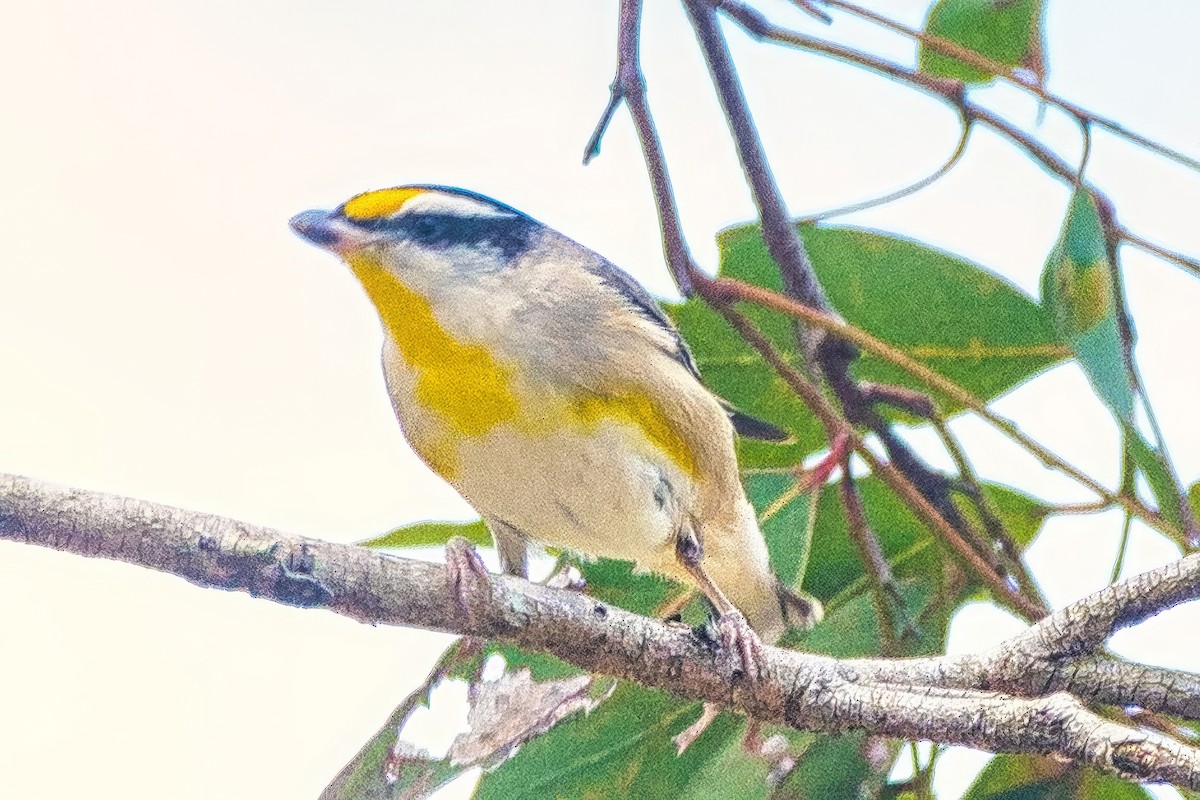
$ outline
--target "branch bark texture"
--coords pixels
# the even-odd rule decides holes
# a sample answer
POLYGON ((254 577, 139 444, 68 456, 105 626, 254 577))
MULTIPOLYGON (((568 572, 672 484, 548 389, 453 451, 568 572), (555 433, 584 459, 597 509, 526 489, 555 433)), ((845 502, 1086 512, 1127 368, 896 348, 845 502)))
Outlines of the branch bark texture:
POLYGON ((1053 614, 994 651, 965 657, 843 660, 766 647, 763 674, 755 685, 729 669, 729 660, 689 630, 629 613, 576 592, 549 588, 506 576, 481 576, 452 582, 441 565, 391 556, 357 546, 320 541, 225 518, 117 496, 55 486, 24 477, 0 474, 0 538, 138 565, 177 575, 203 587, 236 590, 284 604, 330 610, 366 623, 411 626, 500 640, 551 654, 584 669, 624 678, 683 697, 723 704, 755 718, 829 734, 857 728, 875 734, 966 745, 991 751, 1057 754, 1133 780, 1165 782, 1200 790, 1200 748, 1096 714, 1078 698, 1200 718, 1200 676, 1126 663, 1096 650, 1114 630, 1200 594, 1200 554, 1119 583, 1053 614))

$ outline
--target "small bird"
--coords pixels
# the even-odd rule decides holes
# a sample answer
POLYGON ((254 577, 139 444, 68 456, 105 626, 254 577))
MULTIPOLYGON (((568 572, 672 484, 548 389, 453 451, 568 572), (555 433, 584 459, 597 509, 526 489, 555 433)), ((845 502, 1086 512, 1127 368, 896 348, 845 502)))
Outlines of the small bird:
POLYGON ((414 452, 477 509, 492 531, 503 571, 525 577, 529 545, 548 545, 590 556, 620 559, 699 588, 714 606, 721 640, 748 661, 756 657, 758 641, 775 642, 790 625, 809 626, 821 616, 819 604, 783 588, 771 570, 766 546, 740 481, 734 446, 734 429, 759 438, 784 438, 783 431, 732 409, 703 385, 690 351, 660 307, 634 279, 596 253, 507 205, 462 189, 415 184, 358 194, 333 211, 309 210, 292 218, 291 226, 302 238, 343 258, 373 303, 384 328, 383 369, 393 409, 414 452))

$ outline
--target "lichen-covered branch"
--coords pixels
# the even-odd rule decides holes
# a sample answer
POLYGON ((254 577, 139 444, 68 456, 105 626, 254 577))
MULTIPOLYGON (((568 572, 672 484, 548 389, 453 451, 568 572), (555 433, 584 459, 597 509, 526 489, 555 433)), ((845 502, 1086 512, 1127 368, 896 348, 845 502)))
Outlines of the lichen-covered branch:
POLYGON ((1196 716, 1198 676, 1123 664, 1100 654, 1079 654, 1079 647, 1099 644, 1100 635, 1200 593, 1200 554, 1115 585, 1056 613, 995 652, 969 658, 846 661, 767 647, 758 684, 729 671, 728 660, 690 630, 633 614, 572 591, 554 589, 506 576, 480 576, 453 584, 441 565, 390 556, 358 546, 322 542, 229 519, 126 498, 45 484, 29 478, 0 474, 0 538, 120 561, 175 574, 203 587, 237 590, 290 605, 331 610, 366 623, 412 626, 502 640, 554 655, 584 669, 621 677, 685 697, 723 704, 756 718, 827 733, 859 728, 875 734, 961 744, 1001 752, 1057 754, 1134 780, 1167 782, 1200 790, 1200 750, 1161 734, 1099 717, 1061 687, 1107 703, 1134 700, 1149 710, 1196 716), (1128 675, 1135 683, 1091 693, 1049 674, 1042 691, 1022 698, 996 687, 1012 682, 1024 659, 1027 673, 1065 653, 1111 682, 1128 675))

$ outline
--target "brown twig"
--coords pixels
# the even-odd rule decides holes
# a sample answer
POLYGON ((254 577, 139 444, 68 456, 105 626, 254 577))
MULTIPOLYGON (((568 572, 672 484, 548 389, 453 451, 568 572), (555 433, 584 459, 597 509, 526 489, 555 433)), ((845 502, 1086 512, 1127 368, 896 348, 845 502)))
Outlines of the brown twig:
POLYGON ((987 531, 987 538, 981 543, 990 550, 990 545, 994 543, 1006 558, 1005 565, 1012 573, 1027 595, 1037 598, 1039 603, 1044 606, 1045 602, 1025 566, 1019 547, 1003 523, 998 512, 988 497, 983 485, 944 416, 935 413, 930 419, 944 446, 954 462, 960 478, 964 482, 966 491, 987 531))
POLYGON ((725 304, 716 307, 744 340, 762 356, 823 423, 831 442, 840 437, 846 437, 872 469, 902 500, 963 558, 973 571, 996 595, 999 600, 1030 619, 1045 617, 1045 610, 1014 589, 988 559, 981 555, 896 466, 880 459, 862 443, 845 418, 841 416, 815 385, 781 355, 751 321, 731 307, 725 304))
POLYGON ((681 293, 686 297, 692 295, 694 281, 699 273, 683 235, 664 153, 646 97, 646 88, 640 65, 640 46, 641 0, 620 0, 618 42, 618 62, 607 105, 585 149, 584 163, 588 162, 599 153, 601 140, 619 104, 623 100, 629 108, 643 152, 658 213, 666 262, 681 293))
MULTIPOLYGON (((1144 519, 1157 521, 1157 528, 1168 524, 1133 498, 1114 498, 1111 492, 1023 435, 1014 424, 991 413, 983 403, 928 368, 836 318, 768 291, 726 279, 711 280, 697 269, 684 240, 661 145, 646 101, 638 58, 637 27, 640 21, 640 3, 635 0, 622 0, 617 74, 612 92, 627 101, 652 179, 668 264, 684 292, 698 291, 716 306, 733 297, 759 303, 839 335, 835 341, 845 340, 870 350, 905 369, 996 425, 1048 464, 1073 477, 1104 498, 1129 506, 1144 519)), ((820 365, 852 422, 865 424, 880 435, 892 458, 907 475, 906 481, 922 499, 922 505, 951 530, 963 523, 949 498, 947 483, 932 472, 891 433, 847 371, 855 351, 835 345, 826 351, 820 365)), ((791 238, 776 245, 784 260, 791 259, 793 274, 804 267, 802 243, 797 251, 790 252, 791 242, 799 242, 770 173, 751 169, 766 162, 735 78, 731 84, 727 76, 717 83, 738 96, 722 99, 733 112, 730 126, 743 137, 738 146, 762 212, 773 220, 771 230, 791 238)), ((709 20, 709 49, 720 50, 711 7, 696 0, 689 0, 689 13, 709 20)), ((961 83, 956 89, 948 82, 917 78, 918 83, 946 97, 961 93, 961 83)), ((715 76, 733 70, 717 52, 715 76)), ((748 13, 753 20, 755 14, 739 4, 723 3, 722 9, 748 13)), ((592 140, 597 143, 610 115, 608 108, 592 140)), ((1038 608, 1022 597, 1026 610, 1038 608)), ((892 471, 893 480, 904 477, 892 471)), ((773 29, 764 19, 768 34, 773 29)))
POLYGON ((1031 93, 1046 103, 1057 107, 1089 127, 1093 125, 1104 128, 1122 138, 1190 169, 1200 171, 1200 160, 1154 141, 1123 126, 1113 120, 1094 113, 1051 92, 1040 82, 1027 80, 1011 67, 947 39, 910 27, 845 0, 820 0, 827 5, 838 8, 920 42, 932 50, 999 77, 1031 93))
POLYGON ((745 176, 758 209, 764 242, 782 277, 786 294, 811 308, 831 313, 831 307, 813 268, 772 172, 724 38, 717 25, 715 12, 710 4, 701 0, 685 0, 684 4, 687 10, 726 116, 745 176))
POLYGON ((843 506, 846 512, 848 533, 856 548, 868 579, 875 608, 883 655, 900 656, 900 633, 909 631, 912 627, 904 601, 876 534, 868 523, 862 501, 850 470, 848 457, 844 462, 839 486, 843 506))
POLYGON ((920 179, 895 191, 876 197, 837 208, 826 210, 801 218, 797 223, 804 224, 812 224, 835 217, 847 215, 892 203, 916 193, 944 178, 961 160, 965 152, 973 126, 969 118, 963 117, 962 122, 962 132, 954 150, 937 169, 920 179))
MULTIPOLYGON (((637 29, 640 23, 641 4, 636 0, 621 1, 617 75, 613 84, 611 97, 587 151, 594 152, 620 97, 627 102, 652 180, 668 265, 684 293, 698 291, 710 301, 720 305, 724 281, 713 281, 697 269, 682 234, 662 147, 646 101, 639 60, 637 29)), ((791 238, 780 246, 783 259, 791 259, 795 279, 803 285, 811 278, 818 291, 819 287, 769 172, 756 173, 749 167, 766 162, 737 84, 724 79, 724 85, 739 96, 730 100, 730 107, 739 106, 743 112, 735 129, 752 140, 738 143, 748 173, 754 173, 753 183, 760 207, 772 218, 772 230, 791 238), (808 267, 807 275, 796 272, 808 267)), ((957 515, 944 486, 895 437, 883 436, 893 458, 900 457, 907 471, 925 482, 920 490, 897 469, 889 473, 890 481, 904 481, 911 494, 931 498, 920 507, 931 514, 935 530, 954 532, 954 526, 945 519, 957 515)), ((834 377, 833 385, 852 420, 873 422, 876 430, 883 429, 881 418, 870 409, 871 402, 862 396, 862 389, 849 378, 847 370, 854 350, 835 344, 828 349, 821 366, 826 375, 834 377)), ((1039 611, 1017 594, 1017 609, 1039 611)), ((988 584, 1012 593, 1002 578, 988 584)), ((689 10, 703 11, 711 17, 711 9, 689 6, 689 10)), ((723 71, 732 69, 726 54, 723 71)), ((834 431, 833 423, 826 418, 827 431, 834 431)), ((793 301, 797 307, 808 307, 793 301)))
POLYGON ((1084 515, 1098 513, 1108 510, 1115 507, 1115 503, 1105 500, 1099 500, 1091 502, 1085 503, 1064 504, 1049 506, 1045 507, 1045 513, 1050 514, 1059 514, 1084 515))
POLYGON ((953 382, 894 347, 864 331, 836 318, 816 312, 797 302, 764 288, 729 278, 709 279, 704 291, 706 298, 718 303, 744 301, 803 319, 811 325, 821 327, 900 368, 935 391, 977 414, 1036 457, 1043 465, 1061 472, 1087 488, 1106 502, 1126 508, 1152 527, 1178 540, 1180 534, 1171 524, 1149 509, 1136 498, 1116 494, 1029 437, 1012 422, 989 409, 984 402, 953 382))
MULTIPOLYGON (((812 309, 836 316, 832 311, 771 170, 726 43, 719 28, 713 6, 706 0, 686 0, 685 4, 725 114, 746 178, 759 211, 763 240, 781 275, 785 294, 812 309)), ((851 424, 866 426, 880 437, 893 463, 951 527, 961 530, 965 524, 950 498, 947 483, 911 451, 895 434, 849 371, 859 352, 842 338, 827 338, 819 328, 802 330, 805 354, 832 390, 851 424)), ((705 291, 711 284, 696 285, 703 296, 712 299, 705 291)))
POLYGON ((1116 232, 1121 241, 1165 260, 1176 264, 1200 276, 1200 260, 1193 258, 1163 247, 1152 242, 1122 226, 1117 226, 1116 232))
MULTIPOLYGON (((953 105, 965 119, 984 123, 1022 149, 1068 185, 1076 186, 1081 171, 1071 166, 1035 139, 993 113, 968 100, 963 82, 928 75, 900 64, 775 25, 759 12, 736 0, 708 0, 756 38, 825 55, 889 77, 939 98, 953 105)), ((1200 171, 1200 161, 1155 142, 1051 94, 1041 98, 1055 104, 1076 119, 1103 127, 1135 143, 1191 169, 1200 171)), ((1124 227, 1115 227, 1120 239, 1199 274, 1200 261, 1158 246, 1124 227)), ((975 66, 1002 74, 1007 68, 953 43, 946 43, 955 50, 944 54, 963 59, 978 58, 975 66), (992 66, 1002 67, 1000 71, 992 70, 992 66)), ((1037 95, 1039 88, 1016 77, 1007 77, 1037 95)), ((899 32, 919 38, 927 35, 899 25, 899 32)), ((853 4, 838 2, 839 7, 849 10, 853 4)), ((877 21, 900 25, 881 17, 877 21)))

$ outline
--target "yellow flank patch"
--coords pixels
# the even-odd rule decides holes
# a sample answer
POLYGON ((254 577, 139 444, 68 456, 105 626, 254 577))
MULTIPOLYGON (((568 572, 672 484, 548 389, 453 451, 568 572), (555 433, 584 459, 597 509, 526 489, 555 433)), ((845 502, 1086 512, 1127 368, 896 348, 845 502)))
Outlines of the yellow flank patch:
POLYGON ((497 362, 489 350, 481 345, 461 342, 448 333, 437 320, 427 299, 408 287, 375 259, 351 254, 346 260, 371 299, 400 353, 416 373, 415 399, 423 408, 438 416, 448 427, 446 433, 410 439, 415 450, 437 474, 452 480, 459 467, 456 440, 484 436, 500 425, 509 424, 518 432, 533 437, 550 435, 564 427, 593 432, 605 421, 614 421, 638 429, 650 444, 693 478, 699 473, 696 456, 672 425, 665 411, 644 391, 629 389, 611 394, 587 394, 573 398, 563 408, 549 398, 530 398, 530 408, 523 408, 514 388, 510 369, 497 362))
POLYGON ((431 470, 448 481, 452 481, 457 475, 458 471, 457 453, 454 443, 446 437, 442 437, 432 440, 419 439, 411 435, 407 437, 412 448, 421 458, 431 470))
MULTIPOLYGON (((352 255, 346 259, 371 300, 400 352, 417 374, 416 399, 423 407, 441 418, 458 437, 474 437, 486 434, 499 424, 517 420, 520 408, 510 384, 509 370, 497 363, 490 352, 480 345, 459 342, 441 327, 426 299, 406 286, 375 260, 352 255)), ((455 470, 451 443, 442 442, 430 448, 418 450, 438 473, 447 477, 455 470)))
POLYGON ((593 429, 606 420, 613 420, 637 426, 654 447, 665 454, 682 470, 694 478, 698 472, 696 457, 687 443, 672 426, 667 416, 651 397, 641 391, 630 390, 612 395, 588 395, 575 400, 570 408, 577 421, 587 427, 593 429))
POLYGON ((363 220, 387 216, 396 212, 409 200, 425 191, 424 189, 411 187, 399 187, 368 192, 360 194, 347 201, 341 209, 346 218, 363 220))

